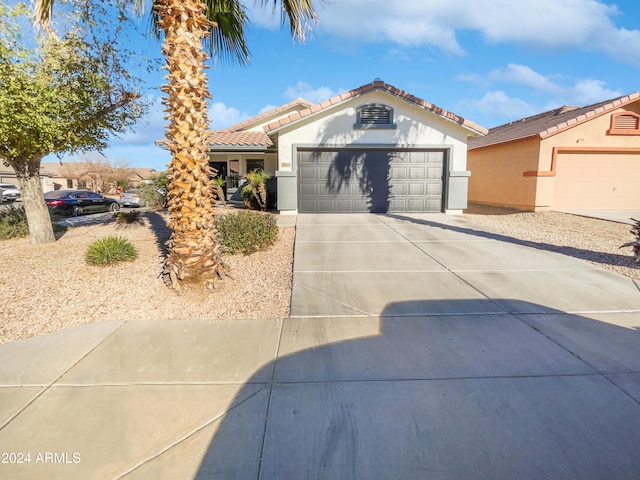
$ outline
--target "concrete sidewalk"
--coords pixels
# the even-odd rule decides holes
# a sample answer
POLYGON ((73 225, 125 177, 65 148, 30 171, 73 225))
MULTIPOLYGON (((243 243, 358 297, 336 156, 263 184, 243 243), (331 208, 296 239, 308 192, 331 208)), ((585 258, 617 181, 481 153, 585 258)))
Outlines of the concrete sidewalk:
POLYGON ((0 453, 0 478, 299 479, 513 479, 640 479, 640 288, 635 282, 577 260, 481 230, 459 218, 432 213, 428 215, 298 215, 291 319, 227 322, 184 320, 93 324, 0 346, 0 453))

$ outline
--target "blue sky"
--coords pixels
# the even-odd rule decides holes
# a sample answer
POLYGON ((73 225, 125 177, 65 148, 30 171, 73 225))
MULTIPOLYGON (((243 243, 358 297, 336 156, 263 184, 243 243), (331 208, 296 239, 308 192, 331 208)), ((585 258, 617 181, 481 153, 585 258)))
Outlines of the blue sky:
MULTIPOLYGON (((210 90, 213 96, 210 105, 211 129, 223 128, 300 97, 317 102, 380 78, 396 87, 488 128, 564 105, 587 105, 640 90, 640 3, 636 0, 605 1, 583 0, 332 0, 316 4, 319 21, 304 44, 293 43, 288 28, 281 29, 279 12, 272 16, 270 8, 255 8, 253 0, 246 0, 252 21, 247 40, 252 53, 251 63, 246 67, 212 64, 208 72, 210 90)), ((150 115, 136 127, 136 131, 112 142, 105 154, 109 160, 163 170, 170 159, 167 153, 155 146, 154 141, 164 137, 160 87, 164 71, 148 77, 149 94, 156 101, 150 115)), ((140 37, 140 47, 160 57, 160 42, 140 37)), ((146 19, 140 21, 142 31, 147 26, 146 19)))

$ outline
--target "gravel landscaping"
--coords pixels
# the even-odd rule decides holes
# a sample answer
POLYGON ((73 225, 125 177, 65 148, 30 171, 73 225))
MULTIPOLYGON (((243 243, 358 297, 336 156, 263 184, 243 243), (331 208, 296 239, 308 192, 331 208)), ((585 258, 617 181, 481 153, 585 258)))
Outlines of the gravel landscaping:
POLYGON ((621 249, 620 246, 633 240, 635 236, 630 233, 631 225, 558 212, 522 212, 492 207, 474 206, 465 211, 464 218, 478 226, 512 239, 523 241, 537 248, 561 253, 577 258, 636 280, 640 280, 640 269, 633 263, 631 247, 621 249))
MULTIPOLYGON (((283 318, 289 316, 295 227, 281 227, 277 243, 269 249, 249 255, 224 256, 231 275, 213 291, 193 289, 179 296, 165 286, 160 276, 164 244, 169 235, 166 212, 144 212, 142 224, 118 225, 113 221, 70 228, 53 244, 31 245, 28 238, 0 242, 0 256, 3 274, 0 278, 0 344, 89 322, 123 320, 170 320, 193 319, 210 322, 230 320, 283 318), (135 261, 108 267, 91 267, 85 263, 84 256, 88 246, 97 239, 112 235, 125 237, 137 247, 139 255, 135 261)), ((481 209, 476 208, 467 210, 462 217, 477 226, 504 236, 508 239, 527 242, 534 247, 560 252, 584 260, 640 281, 640 270, 631 261, 631 249, 619 249, 620 245, 633 240, 629 225, 554 212, 524 213, 489 208, 481 209)))
POLYGON ((71 228, 53 244, 31 245, 28 238, 0 242, 0 255, 3 274, 0 278, 0 343, 11 341, 90 322, 122 320, 170 320, 193 319, 207 321, 262 318, 267 319, 288 317, 289 313, 295 228, 280 226, 278 240, 271 248, 248 255, 223 256, 231 274, 215 290, 193 289, 180 296, 166 287, 160 275, 165 241, 169 235, 166 212, 149 212, 143 213, 141 224, 119 225, 112 221, 71 228), (84 256, 89 245, 97 239, 113 235, 127 238, 138 249, 138 259, 108 267, 93 267, 85 263, 84 256))

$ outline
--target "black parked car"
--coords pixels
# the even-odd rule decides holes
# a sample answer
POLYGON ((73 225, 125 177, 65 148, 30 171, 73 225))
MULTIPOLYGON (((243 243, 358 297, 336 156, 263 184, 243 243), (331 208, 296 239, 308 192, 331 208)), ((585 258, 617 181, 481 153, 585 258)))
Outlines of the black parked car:
POLYGON ((115 212, 119 210, 120 206, 117 200, 107 197, 95 192, 84 190, 58 190, 48 192, 44 194, 45 201, 51 214, 56 214, 68 216, 77 216, 86 214, 111 211, 115 212))

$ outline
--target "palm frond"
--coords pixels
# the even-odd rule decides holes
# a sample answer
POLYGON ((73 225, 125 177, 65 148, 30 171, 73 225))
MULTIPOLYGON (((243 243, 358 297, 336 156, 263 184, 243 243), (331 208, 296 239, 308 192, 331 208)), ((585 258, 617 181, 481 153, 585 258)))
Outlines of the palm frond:
MULTIPOLYGON (((213 58, 224 61, 237 62, 241 65, 246 65, 249 61, 250 53, 245 38, 245 27, 249 22, 245 7, 239 0, 202 0, 206 8, 205 15, 211 23, 210 35, 205 41, 205 47, 213 58)), ((150 18, 150 32, 159 38, 162 33, 158 25, 159 18, 156 11, 152 10, 150 18)))
MULTIPOLYGON (((318 19, 316 15, 312 0, 280 0, 281 8, 281 24, 284 26, 288 19, 292 38, 301 42, 306 41, 306 33, 311 29, 313 25, 318 23, 318 19)), ((264 6, 272 2, 274 12, 277 7, 278 0, 262 0, 262 5, 264 6)))

